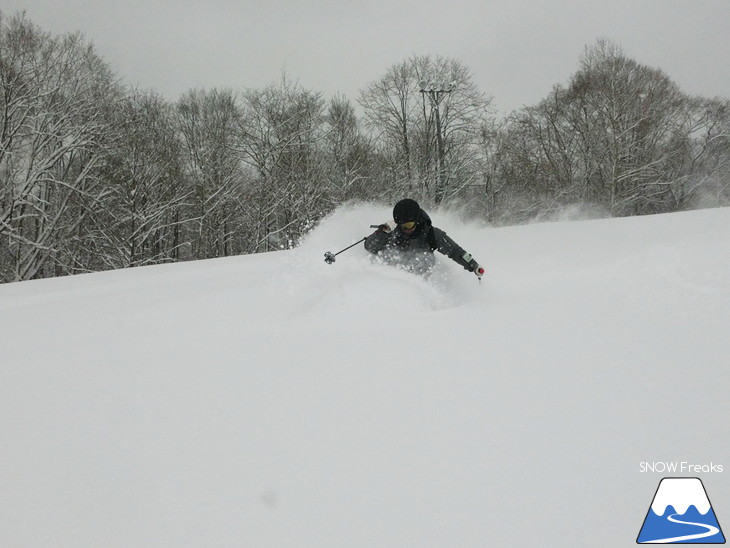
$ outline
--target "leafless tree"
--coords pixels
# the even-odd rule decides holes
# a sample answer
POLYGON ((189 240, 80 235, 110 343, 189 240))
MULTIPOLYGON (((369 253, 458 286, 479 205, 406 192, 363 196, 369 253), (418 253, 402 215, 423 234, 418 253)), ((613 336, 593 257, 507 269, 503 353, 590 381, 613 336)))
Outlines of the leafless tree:
POLYGON ((360 103, 364 110, 367 126, 386 151, 392 151, 390 155, 393 177, 390 183, 394 195, 411 195, 436 204, 460 196, 467 188, 481 186, 480 157, 484 124, 490 121, 489 107, 491 100, 474 83, 469 69, 461 61, 435 56, 416 56, 391 67, 384 76, 361 92, 360 103), (423 82, 447 82, 452 90, 445 94, 436 109, 422 91, 423 82))
POLYGON ((384 76, 369 85, 361 94, 359 101, 365 112, 365 123, 372 133, 375 140, 389 158, 393 169, 391 185, 401 192, 412 194, 416 191, 418 185, 414 173, 412 145, 413 128, 416 123, 420 101, 418 93, 418 80, 413 64, 409 61, 404 61, 388 68, 384 76))
MULTIPOLYGON (((689 207, 698 189, 697 173, 710 157, 719 160, 723 155, 711 155, 722 142, 722 109, 712 109, 689 98, 660 70, 644 66, 626 57, 618 46, 606 40, 599 40, 595 45, 586 49, 578 70, 566 88, 557 84, 549 97, 533 107, 527 107, 512 115, 505 131, 502 175, 510 181, 510 189, 506 194, 512 204, 521 203, 523 213, 535 214, 575 203, 590 203, 604 207, 614 215, 626 215, 672 211, 689 207)), ((720 163, 711 171, 712 177, 721 172, 720 163)))
POLYGON ((378 193, 377 180, 373 175, 374 161, 371 140, 362 134, 354 105, 345 97, 340 95, 333 98, 330 102, 324 117, 325 128, 324 153, 327 160, 327 175, 330 191, 329 201, 333 207, 351 199, 367 199, 378 193))
POLYGON ((104 234, 103 244, 99 245, 98 256, 104 267, 119 268, 173 261, 180 258, 180 250, 187 243, 182 234, 182 229, 192 202, 192 188, 185 184, 182 162, 183 158, 181 142, 175 131, 176 123, 173 107, 158 95, 151 92, 132 92, 124 101, 117 114, 118 140, 107 167, 105 175, 112 193, 105 201, 104 212, 99 215, 99 231, 104 234))
POLYGON ((110 70, 78 33, 55 38, 41 31, 21 14, 0 21, 0 78, 2 85, 0 136, 0 255, 2 261, 2 278, 6 280, 23 280, 46 275, 84 271, 83 262, 85 227, 107 193, 99 173, 115 135, 111 126, 111 113, 123 96, 123 91, 110 70))
POLYGON ((320 94, 303 89, 283 76, 280 82, 260 90, 249 90, 243 94, 243 114, 238 133, 238 149, 254 171, 255 177, 248 186, 246 204, 247 215, 256 233, 253 251, 276 249, 293 245, 304 232, 312 227, 327 210, 329 188, 325 177, 326 172, 321 151, 321 144, 325 136, 324 119, 325 104, 320 94))
POLYGON ((589 135, 593 143, 593 154, 600 153, 596 167, 613 214, 658 212, 666 208, 677 174, 669 171, 672 158, 681 153, 681 141, 686 133, 685 98, 676 85, 661 71, 641 65, 626 57, 618 46, 606 40, 599 40, 595 46, 588 48, 581 62, 581 67, 571 83, 572 98, 580 107, 583 116, 577 129, 589 135))
POLYGON ((692 118, 690 138, 688 144, 688 152, 684 165, 686 172, 684 189, 684 195, 692 207, 714 207, 730 205, 730 100, 717 98, 713 99, 693 98, 689 103, 688 108, 692 118))
POLYGON ((185 94, 177 103, 178 123, 184 149, 185 174, 191 187, 190 197, 191 207, 188 226, 193 258, 203 258, 226 256, 236 253, 240 242, 237 225, 239 216, 240 195, 244 182, 241 159, 236 149, 236 133, 241 113, 232 90, 192 90, 185 94))
POLYGON ((350 99, 340 95, 328 100, 286 78, 259 90, 192 90, 171 104, 153 92, 127 91, 79 33, 55 37, 37 28, 22 13, 8 18, 0 12, 0 282, 114 268, 288 248, 336 206, 350 199, 392 200, 408 195, 428 204, 457 204, 494 222, 515 222, 542 215, 575 203, 595 205, 614 215, 633 215, 730 204, 730 103, 724 98, 687 97, 665 73, 630 60, 616 44, 602 39, 586 49, 575 74, 566 85, 556 85, 545 99, 497 121, 490 113, 490 98, 475 86, 470 70, 460 61, 437 56, 415 56, 394 65, 359 94, 362 117, 350 99), (437 102, 424 86, 424 82, 443 85, 437 102))

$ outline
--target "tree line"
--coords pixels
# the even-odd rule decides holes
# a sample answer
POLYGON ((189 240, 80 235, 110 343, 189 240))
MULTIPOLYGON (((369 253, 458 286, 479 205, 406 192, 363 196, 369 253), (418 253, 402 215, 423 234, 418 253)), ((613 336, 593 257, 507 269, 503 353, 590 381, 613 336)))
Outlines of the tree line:
POLYGON ((172 102, 154 92, 128 89, 80 33, 55 36, 41 30, 22 13, 7 17, 0 14, 0 281, 4 282, 161 263, 262 252, 291 247, 338 205, 351 200, 391 202, 408 195, 428 205, 449 205, 496 223, 518 223, 575 204, 587 204, 615 216, 654 213, 730 204, 730 119, 727 99, 688 97, 664 73, 627 58, 618 46, 602 39, 586 49, 578 70, 567 85, 556 85, 546 100, 498 119, 490 108, 491 98, 474 84, 471 70, 457 59, 417 55, 387 68, 383 76, 363 89, 355 102, 342 95, 328 98, 285 77, 262 89, 191 90, 172 102), (448 90, 437 105, 423 87, 448 82, 448 90))

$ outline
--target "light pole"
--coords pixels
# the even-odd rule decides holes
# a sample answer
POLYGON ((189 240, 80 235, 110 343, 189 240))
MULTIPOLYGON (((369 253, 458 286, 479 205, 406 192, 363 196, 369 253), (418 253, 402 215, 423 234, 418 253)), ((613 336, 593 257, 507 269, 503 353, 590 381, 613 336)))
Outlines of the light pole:
POLYGON ((432 111, 435 115, 437 138, 437 148, 438 146, 437 156, 438 182, 434 197, 437 204, 442 201, 446 186, 445 169, 445 156, 444 141, 441 128, 440 109, 440 104, 446 94, 450 93, 455 89, 456 83, 454 82, 447 83, 438 81, 434 82, 428 82, 422 79, 419 83, 421 93, 428 97, 432 111))

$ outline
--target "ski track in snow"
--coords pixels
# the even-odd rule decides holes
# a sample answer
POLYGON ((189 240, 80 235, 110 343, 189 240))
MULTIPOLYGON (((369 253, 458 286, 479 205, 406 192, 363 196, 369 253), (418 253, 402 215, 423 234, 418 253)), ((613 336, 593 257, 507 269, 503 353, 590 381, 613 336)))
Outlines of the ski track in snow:
POLYGON ((703 533, 694 534, 655 540, 642 542, 642 544, 659 544, 676 543, 691 540, 698 540, 704 538, 710 537, 720 532, 719 528, 706 524, 682 521, 675 518, 678 514, 667 516, 667 520, 674 523, 685 525, 689 525, 707 529, 707 531, 703 533))

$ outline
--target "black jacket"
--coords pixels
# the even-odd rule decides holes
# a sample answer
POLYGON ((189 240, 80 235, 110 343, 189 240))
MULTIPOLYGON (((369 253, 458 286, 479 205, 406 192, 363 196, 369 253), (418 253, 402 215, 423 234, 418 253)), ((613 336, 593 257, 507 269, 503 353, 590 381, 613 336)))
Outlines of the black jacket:
POLYGON ((424 254, 431 255, 437 250, 450 258, 467 270, 473 271, 475 263, 470 255, 442 230, 432 225, 430 217, 421 209, 417 229, 410 235, 404 233, 399 226, 387 233, 379 229, 366 239, 364 245, 367 251, 375 254, 382 253, 387 257, 397 255, 402 260, 407 261, 424 254))

